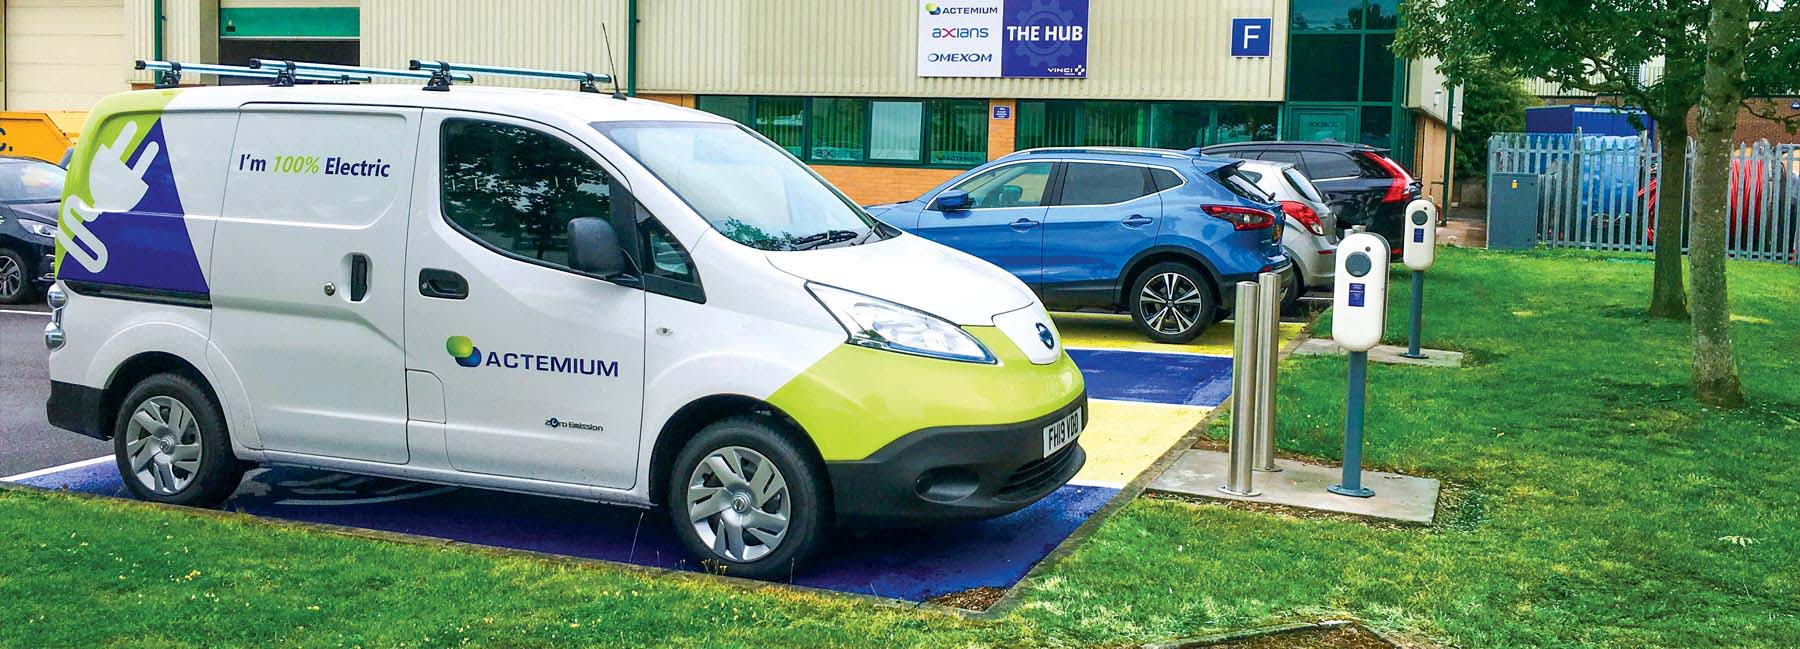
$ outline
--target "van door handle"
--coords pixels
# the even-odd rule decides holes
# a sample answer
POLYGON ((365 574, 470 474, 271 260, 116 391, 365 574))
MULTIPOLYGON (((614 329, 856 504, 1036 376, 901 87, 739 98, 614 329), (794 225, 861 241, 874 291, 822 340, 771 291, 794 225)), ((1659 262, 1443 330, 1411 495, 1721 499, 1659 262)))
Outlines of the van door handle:
POLYGON ((434 298, 458 300, 465 299, 468 295, 468 284, 464 277, 455 272, 441 269, 426 268, 421 270, 419 278, 419 291, 421 295, 434 298))
POLYGON ((1152 223, 1154 219, 1138 214, 1134 214, 1122 220, 1122 224, 1132 227, 1138 227, 1152 223))
POLYGON ((370 265, 369 258, 365 255, 359 253, 351 255, 350 282, 350 301, 355 302, 360 302, 364 300, 369 290, 369 279, 370 265))
POLYGON ((1040 222, 1021 217, 1017 220, 1011 223, 1010 227, 1016 231, 1021 232, 1026 232, 1040 225, 1040 222))

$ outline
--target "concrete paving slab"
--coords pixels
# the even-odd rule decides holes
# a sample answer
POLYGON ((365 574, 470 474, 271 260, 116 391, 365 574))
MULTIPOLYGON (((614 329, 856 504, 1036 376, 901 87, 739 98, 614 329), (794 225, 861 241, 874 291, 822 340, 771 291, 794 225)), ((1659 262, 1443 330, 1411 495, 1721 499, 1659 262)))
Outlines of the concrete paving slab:
MULTIPOLYGON (((1464 353, 1454 351, 1427 349, 1420 349, 1425 358, 1417 359, 1403 356, 1408 350, 1404 347, 1388 345, 1379 345, 1368 352, 1369 361, 1391 364, 1412 365, 1429 367, 1458 368, 1462 366, 1464 353)), ((1312 338, 1304 341, 1292 352, 1298 355, 1345 355, 1345 351, 1329 338, 1312 338)))
POLYGON ((1374 471, 1363 471, 1362 485, 1375 491, 1375 496, 1368 498, 1345 497, 1327 492, 1327 487, 1340 481, 1341 469, 1282 459, 1275 461, 1281 472, 1256 472, 1253 478, 1253 487, 1262 494, 1256 497, 1239 497, 1226 494, 1219 490, 1227 475, 1227 453, 1196 449, 1186 452, 1147 488, 1151 491, 1197 497, 1279 505, 1419 524, 1430 524, 1434 519, 1440 484, 1438 480, 1374 471))

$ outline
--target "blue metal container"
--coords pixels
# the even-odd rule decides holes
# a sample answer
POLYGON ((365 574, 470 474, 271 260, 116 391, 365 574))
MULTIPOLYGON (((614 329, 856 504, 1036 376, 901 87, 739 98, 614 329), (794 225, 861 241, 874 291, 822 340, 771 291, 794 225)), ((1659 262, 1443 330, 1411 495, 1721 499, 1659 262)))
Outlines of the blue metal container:
POLYGON ((1526 108, 1526 133, 1546 133, 1571 134, 1580 131, 1583 135, 1610 136, 1636 136, 1643 130, 1654 130, 1654 122, 1646 113, 1639 109, 1592 105, 1567 105, 1526 108))

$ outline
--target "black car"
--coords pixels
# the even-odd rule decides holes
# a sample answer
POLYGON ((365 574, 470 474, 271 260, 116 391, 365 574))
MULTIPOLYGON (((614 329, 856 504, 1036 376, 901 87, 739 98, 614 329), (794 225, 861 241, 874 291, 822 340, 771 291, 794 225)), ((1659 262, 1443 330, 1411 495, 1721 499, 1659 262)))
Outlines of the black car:
POLYGON ((54 280, 54 249, 57 230, 57 217, 66 171, 57 165, 31 158, 0 156, 0 304, 15 304, 31 301, 54 280))
POLYGON ((1215 145, 1201 149, 1204 154, 1295 164, 1326 196, 1327 201, 1336 210, 1338 226, 1342 231, 1359 224, 1386 238, 1394 248, 1393 260, 1398 261, 1402 241, 1403 211, 1409 202, 1420 197, 1422 186, 1404 167, 1387 155, 1387 150, 1366 145, 1331 142, 1261 141, 1215 145))

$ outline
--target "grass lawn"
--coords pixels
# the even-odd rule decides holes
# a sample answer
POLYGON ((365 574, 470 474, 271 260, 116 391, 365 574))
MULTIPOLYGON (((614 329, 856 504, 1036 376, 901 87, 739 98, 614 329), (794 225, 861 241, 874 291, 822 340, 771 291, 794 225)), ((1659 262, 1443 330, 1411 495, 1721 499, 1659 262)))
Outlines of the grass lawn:
MULTIPOLYGON (((1124 645, 1275 623, 1353 614, 1377 628, 1456 646, 1793 646, 1800 641, 1800 373, 1800 269, 1764 264, 1732 264, 1733 334, 1751 407, 1730 413, 1701 409, 1687 394, 1689 339, 1685 324, 1644 318, 1651 267, 1646 257, 1564 253, 1509 254, 1445 249, 1428 285, 1426 345, 1468 351, 1471 366, 1458 370, 1372 366, 1366 465, 1445 479, 1448 505, 1433 528, 1379 526, 1341 519, 1271 515, 1217 505, 1142 498, 1102 525, 1078 551, 1024 587, 1023 603, 1002 619, 982 620, 875 605, 866 600, 728 585, 703 577, 672 577, 602 566, 579 566, 470 549, 372 541, 250 520, 197 516, 130 503, 33 492, 0 491, 0 646, 528 646, 701 644, 731 646, 853 645, 1124 645)), ((1341 450, 1343 359, 1292 358, 1281 368, 1279 445, 1283 451, 1330 460, 1341 450)), ((1403 341, 1407 284, 1398 276, 1391 294, 1390 341, 1403 341)))

